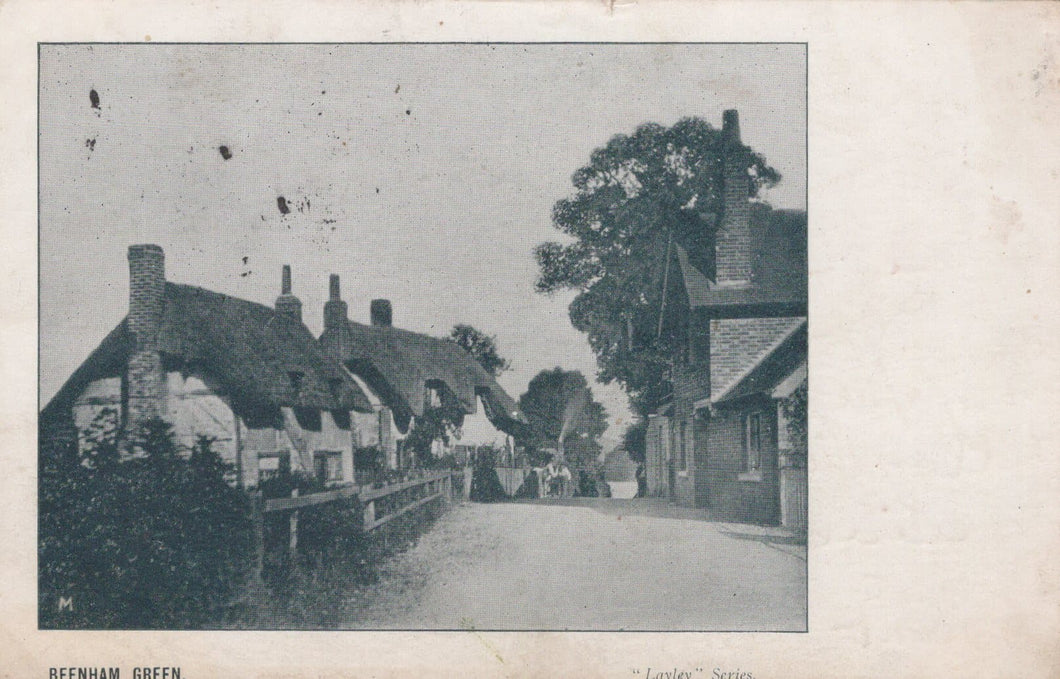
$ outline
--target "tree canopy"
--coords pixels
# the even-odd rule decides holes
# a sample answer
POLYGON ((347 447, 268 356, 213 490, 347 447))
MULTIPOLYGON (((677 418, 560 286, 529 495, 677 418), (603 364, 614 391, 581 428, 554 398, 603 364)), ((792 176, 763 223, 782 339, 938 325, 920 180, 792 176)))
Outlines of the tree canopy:
POLYGON ((559 448, 561 440, 566 460, 571 466, 580 469, 591 469, 601 450, 599 438, 607 428, 607 414, 603 405, 595 401, 585 377, 579 371, 566 371, 558 367, 551 370, 543 370, 531 380, 526 391, 519 399, 519 407, 528 421, 531 434, 526 444, 535 453, 536 461, 541 461, 540 452, 546 448, 559 448))
POLYGON ((684 118, 668 128, 651 122, 640 126, 631 135, 617 134, 603 147, 592 152, 589 163, 572 174, 573 194, 555 203, 551 214, 554 227, 571 238, 567 243, 545 242, 534 251, 541 272, 535 288, 544 294, 571 288, 579 293, 568 307, 572 325, 586 334, 599 364, 598 380, 606 384, 617 380, 629 395, 632 408, 643 416, 667 389, 666 377, 673 354, 686 339, 686 314, 662 314, 662 306, 687 304, 675 264, 674 243, 684 244, 693 259, 713 262, 714 233, 723 212, 723 164, 727 156, 748 169, 751 196, 781 179, 760 154, 733 140, 700 118, 684 118))
POLYGON ((627 452, 628 457, 634 462, 641 464, 645 463, 646 457, 646 448, 647 422, 643 420, 638 420, 627 427, 623 436, 623 445, 627 452))
POLYGON ((501 356, 496 345, 496 338, 486 334, 467 324, 457 324, 451 330, 449 339, 470 353, 486 372, 495 377, 510 368, 510 362, 501 356))

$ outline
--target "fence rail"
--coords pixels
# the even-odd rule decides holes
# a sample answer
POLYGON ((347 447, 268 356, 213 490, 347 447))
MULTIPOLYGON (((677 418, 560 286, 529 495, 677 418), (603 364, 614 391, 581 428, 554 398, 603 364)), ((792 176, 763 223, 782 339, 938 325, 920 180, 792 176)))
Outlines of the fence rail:
POLYGON ((256 548, 255 577, 260 579, 264 564, 265 543, 264 536, 265 515, 269 513, 290 512, 290 536, 288 549, 292 553, 297 549, 299 510, 309 507, 344 500, 356 499, 362 506, 362 530, 369 532, 397 518, 438 499, 449 501, 462 489, 462 472, 443 471, 428 474, 423 477, 376 488, 352 485, 302 496, 297 495, 297 490, 288 498, 275 498, 265 499, 259 490, 251 495, 256 548), (459 477, 455 484, 454 477, 459 477))

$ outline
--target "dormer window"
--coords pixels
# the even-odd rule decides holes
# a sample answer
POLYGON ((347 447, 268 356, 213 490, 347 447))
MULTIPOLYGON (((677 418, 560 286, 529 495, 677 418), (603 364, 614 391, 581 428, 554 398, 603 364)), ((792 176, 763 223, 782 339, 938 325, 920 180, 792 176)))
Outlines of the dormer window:
POLYGON ((425 385, 424 403, 426 408, 440 408, 442 405, 442 399, 441 384, 436 382, 432 382, 425 385))
POLYGON ((304 377, 304 373, 297 371, 289 371, 288 376, 291 388, 296 396, 300 394, 304 377))
POLYGON ((336 402, 341 401, 342 393, 342 387, 343 383, 341 378, 328 378, 328 384, 331 396, 336 402))

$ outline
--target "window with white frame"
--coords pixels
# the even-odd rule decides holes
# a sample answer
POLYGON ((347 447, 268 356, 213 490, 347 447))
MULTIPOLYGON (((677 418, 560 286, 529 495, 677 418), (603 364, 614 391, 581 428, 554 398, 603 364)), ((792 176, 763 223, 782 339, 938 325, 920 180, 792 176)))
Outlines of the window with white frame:
POLYGON ((760 412, 749 413, 745 418, 744 429, 745 471, 754 472, 760 470, 763 445, 763 418, 760 412))

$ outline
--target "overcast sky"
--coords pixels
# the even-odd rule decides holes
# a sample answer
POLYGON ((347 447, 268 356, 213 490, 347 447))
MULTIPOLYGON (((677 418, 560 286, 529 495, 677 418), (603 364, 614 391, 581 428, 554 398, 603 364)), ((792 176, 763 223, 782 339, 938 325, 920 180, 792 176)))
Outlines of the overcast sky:
MULTIPOLYGON (((777 207, 805 208, 805 57, 800 45, 441 45, 155 46, 42 46, 40 69, 40 314, 41 404, 46 402, 127 311, 128 280, 126 250, 129 243, 154 242, 165 249, 167 279, 270 305, 279 293, 281 264, 290 263, 308 327, 319 335, 329 273, 339 273, 352 320, 367 322, 369 299, 384 297, 393 302, 395 326, 440 336, 461 321, 494 335, 513 368, 499 380, 515 399, 539 370, 559 366, 595 377, 595 360, 585 340, 569 323, 566 309, 574 293, 545 296, 534 293, 534 245, 561 236, 550 224, 551 205, 571 192, 570 175, 613 135, 648 121, 669 125, 685 116, 701 116, 719 127, 723 109, 739 108, 743 139, 783 174, 783 182, 765 197, 777 207), (279 195, 291 206, 287 215, 277 207, 279 195), (218 150, 224 144, 232 154, 227 161, 218 150)), ((613 441, 630 418, 620 388, 594 384, 593 391, 611 413, 613 441)))

